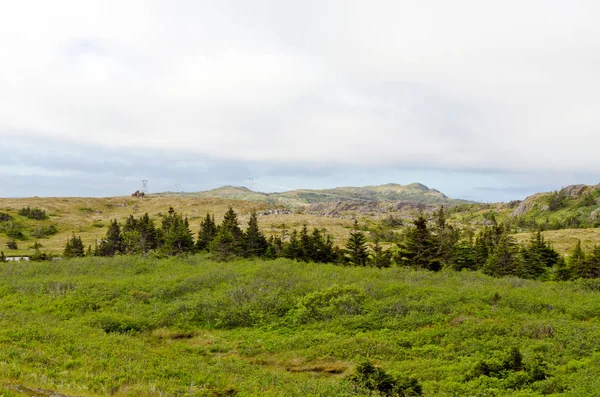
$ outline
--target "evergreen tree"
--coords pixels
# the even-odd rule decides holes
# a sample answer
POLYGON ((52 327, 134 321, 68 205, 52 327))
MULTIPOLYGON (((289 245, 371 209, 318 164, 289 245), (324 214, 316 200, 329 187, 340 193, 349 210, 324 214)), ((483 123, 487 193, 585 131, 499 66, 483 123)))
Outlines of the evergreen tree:
POLYGON ((161 248, 162 252, 168 255, 175 255, 183 253, 189 253, 194 251, 195 245, 192 232, 189 227, 189 223, 187 218, 183 218, 171 208, 170 209, 169 214, 163 217, 161 228, 162 241, 161 248))
POLYGON ((120 227, 116 219, 111 222, 108 229, 106 236, 100 242, 98 246, 95 254, 101 256, 113 256, 118 253, 122 254, 125 253, 125 247, 124 245, 120 227))
POLYGON ((595 278, 600 278, 600 246, 596 245, 593 249, 590 255, 588 255, 586 259, 587 263, 587 267, 589 271, 588 277, 595 278))
POLYGON ((565 281, 570 280, 572 276, 570 270, 567 265, 565 259, 562 257, 560 257, 555 266, 555 269, 553 275, 553 279, 559 281, 565 281))
POLYGON ((423 215, 419 215, 413 222, 415 227, 407 230, 405 236, 405 240, 403 244, 399 245, 400 250, 398 263, 403 266, 408 266, 430 270, 437 271, 441 269, 441 265, 439 257, 439 243, 427 227, 427 220, 423 215))
POLYGON ((208 250, 211 243, 215 237, 218 231, 217 225, 214 220, 214 215, 212 216, 207 212, 205 219, 201 223, 197 241, 196 246, 199 251, 208 250))
POLYGON ((577 244, 571 253, 568 260, 568 266, 572 277, 576 279, 577 278, 585 278, 590 277, 591 270, 588 266, 585 255, 581 247, 581 242, 579 239, 577 244))
POLYGON ((248 223, 248 227, 245 234, 245 244, 246 256, 263 256, 268 248, 268 244, 267 240, 261 230, 259 229, 256 212, 252 212, 248 223))
POLYGON ((369 263, 371 266, 379 268, 387 268, 391 266, 392 260, 392 255, 389 250, 385 250, 379 243, 379 239, 375 239, 374 243, 371 247, 372 252, 369 263))
POLYGON ((280 237, 270 236, 268 240, 268 246, 264 256, 269 259, 275 259, 284 256, 284 245, 280 237))
POLYGON ((0 251, 0 263, 8 262, 7 261, 6 257, 3 251, 0 251))
POLYGON ((489 256, 483 268, 484 273, 497 277, 516 275, 518 269, 520 265, 520 258, 515 240, 507 233, 503 233, 493 251, 489 256))
POLYGON ((297 259, 301 261, 308 262, 314 260, 314 256, 315 252, 314 251, 313 240, 309 234, 307 226, 303 224, 303 227, 300 232, 299 237, 299 256, 297 259))
POLYGON ((467 240, 455 243, 453 251, 454 255, 451 265, 452 269, 459 271, 463 269, 473 270, 477 269, 477 265, 475 249, 472 240, 467 240))
POLYGON ((459 239, 459 232, 452 226, 447 223, 444 207, 442 205, 438 211, 434 211, 433 215, 435 220, 435 231, 437 235, 438 249, 438 256, 443 265, 450 265, 453 261, 455 253, 455 246, 459 239))
POLYGON ((84 246, 80 237, 73 234, 67 242, 63 252, 63 256, 67 258, 81 257, 85 256, 85 250, 84 246))
POLYGON ((284 245, 284 251, 283 253, 285 258, 292 259, 297 259, 301 257, 301 248, 300 243, 298 237, 298 233, 296 230, 292 230, 289 241, 284 245))
POLYGON ((358 221, 355 219, 353 229, 350 233, 350 236, 345 246, 346 261, 349 265, 356 266, 366 266, 368 262, 369 258, 367 249, 366 238, 364 234, 358 228, 358 221))
POLYGON ((321 231, 317 228, 313 228, 313 230, 310 236, 310 242, 312 249, 310 257, 312 261, 319 263, 330 263, 335 262, 336 258, 333 249, 333 243, 331 240, 330 236, 324 237, 323 234, 326 230, 321 231))
POLYGON ((244 254, 244 234, 240 228, 237 218, 237 215, 230 206, 230 208, 225 215, 222 223, 215 237, 209 246, 210 250, 214 255, 216 260, 226 260, 235 256, 240 256, 244 254))

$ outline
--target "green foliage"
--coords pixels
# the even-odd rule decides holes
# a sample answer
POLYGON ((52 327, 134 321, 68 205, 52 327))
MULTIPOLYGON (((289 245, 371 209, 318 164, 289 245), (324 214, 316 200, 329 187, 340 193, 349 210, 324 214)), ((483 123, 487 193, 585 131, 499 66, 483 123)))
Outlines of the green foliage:
POLYGON ((369 258, 368 250, 367 249, 366 238, 363 232, 359 231, 358 225, 358 221, 355 219, 353 229, 350 233, 350 236, 345 246, 345 259, 348 264, 354 266, 366 266, 368 262, 369 258))
POLYGON ((48 217, 46 213, 43 209, 37 208, 32 208, 28 206, 23 208, 18 211, 18 214, 25 217, 29 219, 38 220, 43 220, 48 219, 48 217))
POLYGON ((252 212, 249 219, 248 223, 248 227, 245 234, 245 256, 263 256, 267 250, 268 246, 267 240, 262 232, 259 228, 258 223, 257 216, 256 212, 252 212))
POLYGON ((192 232, 189 227, 188 219, 183 217, 175 212, 171 206, 168 215, 164 216, 162 220, 161 234, 162 240, 160 250, 167 255, 175 255, 193 252, 195 249, 195 245, 192 232))
POLYGON ((197 242, 195 247, 200 251, 207 250, 214 239, 218 231, 218 229, 214 219, 214 215, 212 216, 207 212, 205 219, 201 222, 200 229, 197 242))
POLYGON ((7 248, 11 250, 17 250, 18 248, 18 246, 15 240, 8 240, 6 244, 7 248))
POLYGON ((98 256, 113 256, 116 254, 121 254, 125 253, 125 248, 123 238, 121 234, 121 229, 116 219, 110 224, 105 237, 102 239, 96 248, 94 253, 98 256))
POLYGON ((365 294, 361 289, 352 285, 343 286, 335 285, 324 290, 310 293, 300 299, 298 303, 295 317, 302 323, 313 321, 329 321, 338 316, 347 315, 356 315, 362 313, 362 305, 365 300, 365 294))
POLYGON ((501 235, 497 245, 488 257, 482 269, 484 273, 492 276, 499 277, 514 275, 521 266, 521 259, 518 253, 518 248, 514 239, 506 233, 501 235))
POLYGON ((384 249, 378 242, 377 238, 371 248, 372 253, 369 260, 369 264, 374 267, 379 268, 386 268, 391 266, 392 262, 392 253, 388 250, 384 249))
POLYGON ((563 190, 559 190, 561 191, 556 191, 550 194, 547 199, 548 203, 549 210, 552 211, 556 211, 563 208, 567 205, 568 198, 563 190))
POLYGON ((160 231, 156 229, 154 223, 150 218, 147 212, 143 216, 137 219, 130 215, 122 229, 122 234, 124 249, 126 253, 135 254, 146 254, 150 251, 155 250, 159 247, 159 240, 161 236, 160 231))
POLYGON ((380 368, 376 367, 369 361, 364 361, 356 366, 352 374, 348 376, 348 380, 358 388, 369 392, 370 393, 375 392, 382 396, 418 396, 422 395, 422 387, 416 379, 412 378, 395 378, 380 368))
POLYGON ((427 225, 427 220, 423 215, 419 215, 413 222, 415 227, 407 229, 404 243, 399 245, 400 251, 400 256, 398 259, 398 263, 403 266, 408 266, 416 268, 437 271, 441 269, 440 252, 440 243, 436 236, 433 235, 427 225))
POLYGON ((12 220, 12 218, 9 214, 0 212, 0 222, 7 222, 12 220))
POLYGON ((53 225, 44 226, 42 225, 36 225, 36 226, 31 232, 31 236, 38 238, 46 238, 57 233, 58 232, 57 228, 53 225))
POLYGON ((85 256, 85 249, 82 241, 80 237, 72 234, 71 238, 67 241, 62 255, 66 258, 70 258, 81 257, 85 256))

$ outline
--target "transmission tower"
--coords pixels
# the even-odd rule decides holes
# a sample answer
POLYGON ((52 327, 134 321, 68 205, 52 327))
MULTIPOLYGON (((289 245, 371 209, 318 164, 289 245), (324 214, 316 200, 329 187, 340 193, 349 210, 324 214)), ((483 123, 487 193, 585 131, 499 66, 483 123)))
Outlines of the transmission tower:
POLYGON ((142 180, 142 187, 141 192, 148 194, 148 180, 142 180))

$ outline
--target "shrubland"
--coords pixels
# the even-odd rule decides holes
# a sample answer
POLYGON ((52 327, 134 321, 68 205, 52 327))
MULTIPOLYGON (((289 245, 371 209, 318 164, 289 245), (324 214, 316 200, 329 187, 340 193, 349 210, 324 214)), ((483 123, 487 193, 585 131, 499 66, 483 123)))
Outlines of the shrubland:
POLYGON ((9 262, 0 264, 0 392, 9 395, 25 388, 74 395, 163 395, 314 396, 391 395, 464 396, 537 396, 544 395, 591 396, 600 394, 600 354, 600 284, 595 280, 544 282, 514 278, 493 278, 476 271, 429 271, 402 267, 380 268, 308 263, 289 260, 237 259, 226 262, 213 261, 208 254, 159 259, 148 256, 89 257, 38 263, 9 262))

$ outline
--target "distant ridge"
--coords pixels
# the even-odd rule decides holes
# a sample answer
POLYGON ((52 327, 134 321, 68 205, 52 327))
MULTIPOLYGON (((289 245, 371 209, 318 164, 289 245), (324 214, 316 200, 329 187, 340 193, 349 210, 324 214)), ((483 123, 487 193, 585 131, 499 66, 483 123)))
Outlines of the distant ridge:
POLYGON ((269 193, 257 192, 241 186, 225 186, 210 190, 190 193, 175 193, 169 192, 159 193, 159 195, 169 195, 173 194, 207 198, 220 198, 251 201, 256 201, 293 207, 305 207, 320 203, 357 202, 373 203, 384 202, 408 202, 427 205, 452 205, 469 203, 469 201, 454 199, 450 198, 439 191, 428 187, 420 183, 412 183, 408 185, 403 185, 392 183, 382 185, 358 187, 340 187, 328 189, 301 189, 275 193, 269 193))

